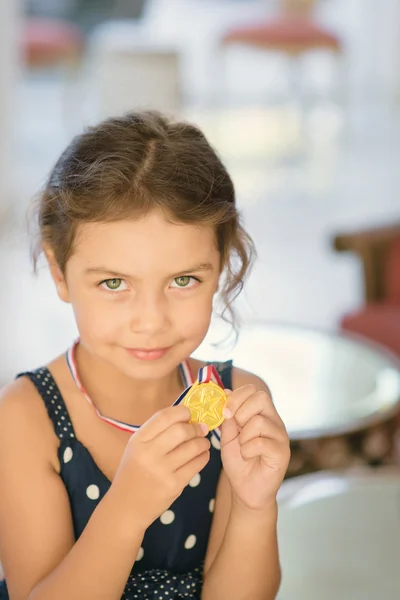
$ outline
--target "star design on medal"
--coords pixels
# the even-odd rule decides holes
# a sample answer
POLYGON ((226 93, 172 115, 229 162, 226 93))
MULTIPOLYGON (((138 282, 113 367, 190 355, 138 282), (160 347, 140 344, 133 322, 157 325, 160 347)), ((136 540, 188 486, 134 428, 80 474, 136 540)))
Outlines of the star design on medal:
POLYGON ((200 396, 195 402, 191 401, 190 404, 190 408, 192 412, 192 420, 197 422, 210 423, 212 424, 218 422, 221 418, 222 412, 225 404, 225 400, 222 394, 215 391, 217 390, 203 389, 200 396))

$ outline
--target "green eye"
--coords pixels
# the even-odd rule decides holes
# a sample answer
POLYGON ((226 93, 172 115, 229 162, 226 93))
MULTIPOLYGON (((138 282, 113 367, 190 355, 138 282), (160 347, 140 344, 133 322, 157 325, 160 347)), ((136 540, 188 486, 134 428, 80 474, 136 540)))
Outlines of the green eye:
POLYGON ((104 282, 106 286, 109 290, 116 290, 120 288, 122 281, 122 279, 114 278, 116 279, 109 279, 104 282))
POLYGON ((188 276, 181 276, 174 279, 175 283, 180 287, 187 287, 191 281, 192 277, 188 276))

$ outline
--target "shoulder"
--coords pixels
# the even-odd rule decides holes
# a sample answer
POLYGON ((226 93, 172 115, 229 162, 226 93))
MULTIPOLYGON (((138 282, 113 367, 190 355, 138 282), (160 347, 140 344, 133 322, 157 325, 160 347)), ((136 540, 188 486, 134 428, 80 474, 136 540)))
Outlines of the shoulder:
POLYGON ((26 377, 20 377, 0 390, 0 449, 4 449, 9 457, 12 449, 21 454, 28 452, 37 454, 41 453, 49 458, 58 454, 53 452, 57 447, 58 441, 51 424, 43 401, 31 381, 26 377))
POLYGON ((241 369, 237 367, 232 367, 232 379, 233 389, 236 389, 245 385, 254 385, 257 391, 260 390, 265 391, 271 396, 270 390, 268 386, 263 379, 251 372, 241 369))
POLYGON ((33 385, 27 377, 20 377, 7 385, 0 390, 0 426, 4 427, 5 422, 10 423, 14 421, 18 422, 22 425, 36 415, 37 409, 39 405, 39 396, 33 385))

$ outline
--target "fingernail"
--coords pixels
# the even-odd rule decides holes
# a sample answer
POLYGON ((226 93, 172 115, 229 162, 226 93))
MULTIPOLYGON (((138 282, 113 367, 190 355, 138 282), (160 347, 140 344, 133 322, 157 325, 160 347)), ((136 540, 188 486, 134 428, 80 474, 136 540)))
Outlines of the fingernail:
POLYGON ((208 434, 209 432, 209 428, 206 423, 202 423, 200 424, 201 428, 202 429, 204 434, 208 434))
POLYGON ((228 408, 224 408, 223 413, 224 417, 228 419, 232 418, 233 414, 231 410, 228 408))

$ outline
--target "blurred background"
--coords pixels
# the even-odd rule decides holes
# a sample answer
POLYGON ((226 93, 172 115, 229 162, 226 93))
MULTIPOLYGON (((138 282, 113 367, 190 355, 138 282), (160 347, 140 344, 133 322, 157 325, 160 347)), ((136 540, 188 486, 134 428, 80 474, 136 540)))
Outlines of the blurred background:
MULTIPOLYGON (((31 271, 25 212, 58 155, 75 133, 104 117, 139 108, 154 108, 192 121, 201 126, 226 163, 236 185, 238 205, 260 256, 237 306, 246 327, 235 351, 238 365, 252 368, 268 381, 287 421, 293 444, 292 481, 329 468, 328 480, 300 484, 315 490, 298 504, 313 503, 322 489, 322 497, 338 498, 355 483, 340 471, 351 466, 381 467, 379 486, 373 478, 369 513, 362 514, 363 523, 374 521, 377 514, 395 515, 399 535, 399 479, 385 473, 397 464, 397 418, 400 393, 400 1, 394 0, 101 0, 2 0, 0 4, 0 269, 3 279, 0 296, 3 343, 0 365, 0 384, 9 381, 17 371, 39 366, 65 350, 76 333, 71 311, 57 299, 45 267, 35 279, 31 271)), ((328 581, 334 598, 399 598, 400 580, 394 558, 400 549, 390 518, 386 530, 379 526, 350 550, 364 564, 336 563, 316 533, 322 525, 296 533, 301 549, 313 538, 312 560, 324 557, 318 572, 307 567, 283 539, 283 560, 290 564, 282 599, 328 598, 326 587, 321 592, 320 581, 328 581), (379 567, 378 589, 373 587, 368 560, 379 567)), ((370 479, 355 482, 357 491, 350 509, 328 505, 339 519, 360 517, 358 500, 366 497, 370 479)), ((336 559, 350 543, 339 537, 330 538, 336 559)), ((333 523, 331 513, 323 522, 333 523)))

